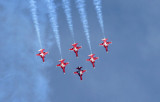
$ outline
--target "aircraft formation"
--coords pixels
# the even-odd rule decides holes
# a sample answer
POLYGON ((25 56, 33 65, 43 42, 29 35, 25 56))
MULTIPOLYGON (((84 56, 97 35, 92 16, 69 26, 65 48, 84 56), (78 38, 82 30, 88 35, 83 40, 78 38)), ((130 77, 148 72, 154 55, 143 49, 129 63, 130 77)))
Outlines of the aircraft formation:
MULTIPOLYGON (((68 63, 70 62, 65 62, 64 63, 65 59, 63 59, 59 60, 60 64, 55 65, 58 67, 61 67, 63 71, 64 75, 66 73, 65 70, 66 65, 70 64, 68 63)), ((94 57, 95 54, 94 54, 87 55, 91 58, 87 59, 86 60, 86 61, 90 61, 94 69, 95 67, 95 62, 98 58, 99 60, 99 57, 94 57)), ((101 40, 104 41, 98 45, 100 45, 104 46, 105 49, 108 54, 108 48, 109 44, 112 44, 112 42, 108 42, 107 40, 109 39, 105 38, 101 40)), ((78 50, 83 47, 81 46, 78 47, 77 44, 79 43, 75 43, 71 45, 74 47, 68 50, 75 51, 73 52, 77 55, 75 56, 78 57, 78 50)), ((48 54, 48 52, 44 52, 45 49, 41 49, 37 51, 40 51, 40 53, 36 55, 41 57, 43 62, 45 62, 45 58, 44 60, 46 54, 48 54)), ((82 76, 85 71, 86 73, 86 70, 82 70, 81 68, 83 67, 78 66, 80 67, 75 68, 79 70, 73 73, 75 74, 78 74, 80 78, 80 80, 82 80, 82 76)))
MULTIPOLYGON (((62 59, 61 48, 60 36, 58 26, 59 28, 58 21, 58 17, 57 13, 55 0, 44 0, 47 5, 48 10, 49 20, 50 21, 52 30, 54 34, 59 52, 60 52, 61 60, 59 60, 60 63, 56 65, 56 66, 61 68, 64 74, 66 73, 65 70, 66 66, 70 63, 69 62, 65 62, 65 59, 62 59)), ((95 57, 95 54, 92 53, 92 49, 90 41, 89 26, 87 17, 87 13, 85 9, 85 4, 86 0, 74 0, 74 2, 79 13, 80 18, 83 28, 86 39, 87 40, 90 51, 91 54, 90 54, 88 59, 85 60, 89 62, 92 64, 93 68, 95 68, 95 63, 98 58, 99 60, 99 57, 95 57)), ((78 46, 78 43, 75 43, 73 24, 72 15, 71 4, 70 0, 62 0, 62 3, 64 11, 70 32, 71 35, 74 42, 74 44, 72 44, 73 47, 69 49, 69 51, 73 51, 78 59, 78 53, 82 46, 78 46)), ((37 9, 36 2, 39 0, 29 0, 30 2, 31 12, 34 25, 38 40, 40 45, 40 49, 38 54, 36 55, 41 57, 43 62, 45 62, 45 57, 48 53, 49 52, 44 52, 45 49, 42 49, 43 48, 41 43, 40 32, 40 25, 38 21, 37 9)), ((97 15, 97 19, 98 19, 103 36, 104 39, 102 39, 103 42, 99 44, 99 45, 104 47, 107 53, 108 53, 108 46, 113 42, 106 41, 109 39, 107 38, 106 38, 104 33, 104 29, 102 13, 101 7, 102 8, 101 2, 103 1, 99 0, 93 0, 93 4, 94 4, 97 15)), ((82 81, 82 76, 85 71, 86 73, 86 70, 82 70, 82 68, 80 65, 79 67, 75 69, 79 70, 73 73, 79 75, 79 76, 82 81)))

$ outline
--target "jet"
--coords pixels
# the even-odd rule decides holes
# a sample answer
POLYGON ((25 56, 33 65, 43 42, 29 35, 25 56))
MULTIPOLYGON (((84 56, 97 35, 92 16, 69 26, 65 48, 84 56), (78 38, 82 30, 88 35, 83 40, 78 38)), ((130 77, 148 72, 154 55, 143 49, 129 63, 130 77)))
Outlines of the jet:
POLYGON ((105 47, 107 54, 108 52, 108 45, 113 43, 111 42, 107 42, 108 38, 106 38, 102 39, 103 43, 99 44, 100 45, 104 46, 104 49, 105 47))
POLYGON ((98 57, 92 57, 96 54, 92 54, 88 55, 90 58, 86 60, 89 61, 92 63, 93 67, 94 69, 95 67, 95 63, 94 65, 95 61, 96 60, 100 58, 98 57))
POLYGON ((71 45, 74 47, 68 50, 70 50, 74 51, 76 55, 77 58, 78 56, 78 50, 83 47, 81 46, 78 47, 77 44, 79 43, 75 43, 71 45))
POLYGON ((76 67, 78 68, 75 68, 79 70, 73 73, 76 74, 78 74, 80 78, 80 80, 82 80, 82 76, 85 71, 86 73, 86 70, 81 70, 82 67, 76 67))
POLYGON ((41 57, 44 63, 46 61, 44 59, 46 54, 48 54, 48 52, 42 52, 46 49, 41 49, 37 51, 41 51, 39 52, 41 53, 37 54, 36 55, 41 57))
POLYGON ((65 73, 65 68, 68 63, 69 65, 69 62, 64 63, 65 59, 61 59, 60 61, 59 59, 60 64, 56 65, 62 68, 63 70, 64 75, 65 73))

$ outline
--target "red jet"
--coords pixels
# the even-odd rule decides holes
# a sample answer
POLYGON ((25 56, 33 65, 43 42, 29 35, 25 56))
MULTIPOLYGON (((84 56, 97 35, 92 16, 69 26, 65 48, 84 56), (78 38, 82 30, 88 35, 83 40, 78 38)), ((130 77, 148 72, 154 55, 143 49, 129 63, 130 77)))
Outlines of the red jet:
POLYGON ((41 49, 39 50, 40 52, 41 53, 37 54, 36 55, 41 57, 44 63, 45 60, 44 59, 46 54, 48 54, 48 52, 42 52, 46 49, 41 49))
POLYGON ((100 45, 104 46, 104 49, 105 47, 107 54, 108 52, 108 45, 113 43, 111 42, 107 42, 108 38, 106 38, 102 39, 103 43, 99 44, 100 45))
POLYGON ((82 80, 82 76, 85 71, 86 73, 86 70, 81 70, 82 67, 77 67, 79 68, 75 68, 79 70, 73 73, 75 74, 78 74, 81 80, 82 80))
POLYGON ((61 63, 60 64, 56 65, 62 68, 65 75, 65 68, 68 63, 69 65, 69 62, 64 63, 64 60, 66 59, 62 59, 58 61, 61 63))
POLYGON ((77 58, 78 56, 78 51, 81 47, 82 49, 82 46, 78 47, 77 46, 78 43, 76 43, 72 44, 73 48, 69 49, 70 50, 74 51, 76 55, 77 58))
POLYGON ((90 58, 86 60, 89 61, 92 63, 93 67, 94 69, 95 67, 95 63, 94 65, 95 61, 96 60, 100 58, 98 57, 92 57, 96 54, 92 54, 88 55, 90 58))

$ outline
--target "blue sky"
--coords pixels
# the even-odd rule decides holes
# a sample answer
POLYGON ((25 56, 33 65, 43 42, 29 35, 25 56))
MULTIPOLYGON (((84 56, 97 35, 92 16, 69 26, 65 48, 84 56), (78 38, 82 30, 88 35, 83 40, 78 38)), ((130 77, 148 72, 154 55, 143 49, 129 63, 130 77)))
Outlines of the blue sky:
POLYGON ((42 46, 50 53, 46 57, 46 62, 42 64, 42 61, 39 57, 35 56, 38 52, 39 48, 39 44, 33 23, 28 0, 0 0, 0 30, 1 28, 0 37, 0 47, 1 45, 0 54, 1 57, 0 62, 0 102, 76 102, 160 102, 160 79, 159 81, 160 73, 160 62, 160 53, 160 33, 160 24, 159 20, 160 16, 160 0, 102 0, 102 8, 105 31, 106 35, 113 44, 109 46, 109 53, 107 54, 104 48, 98 45, 103 37, 101 31, 96 15, 96 12, 92 0, 86 0, 86 11, 89 24, 90 40, 93 51, 100 59, 95 63, 97 68, 93 69, 90 63, 85 61, 90 53, 89 49, 77 8, 76 7, 74 0, 71 0, 72 6, 73 26, 75 34, 75 39, 83 48, 79 50, 79 57, 77 60, 74 53, 68 50, 73 42, 67 23, 61 0, 56 0, 59 28, 62 50, 62 57, 71 63, 66 68, 66 75, 63 74, 61 68, 55 66, 59 63, 60 55, 49 20, 48 15, 48 9, 44 0, 38 0, 37 7, 38 5, 38 15, 40 26, 40 33, 42 42, 42 46), (73 74, 77 66, 81 66, 88 71, 83 75, 83 79, 81 82, 78 76, 73 74))

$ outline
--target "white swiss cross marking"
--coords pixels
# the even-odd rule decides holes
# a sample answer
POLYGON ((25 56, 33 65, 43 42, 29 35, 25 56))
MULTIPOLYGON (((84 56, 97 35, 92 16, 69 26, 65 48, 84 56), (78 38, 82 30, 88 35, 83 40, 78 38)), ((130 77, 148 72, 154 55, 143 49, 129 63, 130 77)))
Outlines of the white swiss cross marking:
POLYGON ((89 59, 93 62, 95 61, 93 58, 89 59))
POLYGON ((74 49, 75 51, 79 51, 78 50, 75 46, 74 49))
POLYGON ((108 45, 105 41, 104 46, 108 46, 108 45))
POLYGON ((66 66, 62 63, 61 66, 64 67, 66 66))
POLYGON ((43 53, 40 54, 43 58, 44 54, 43 53))

